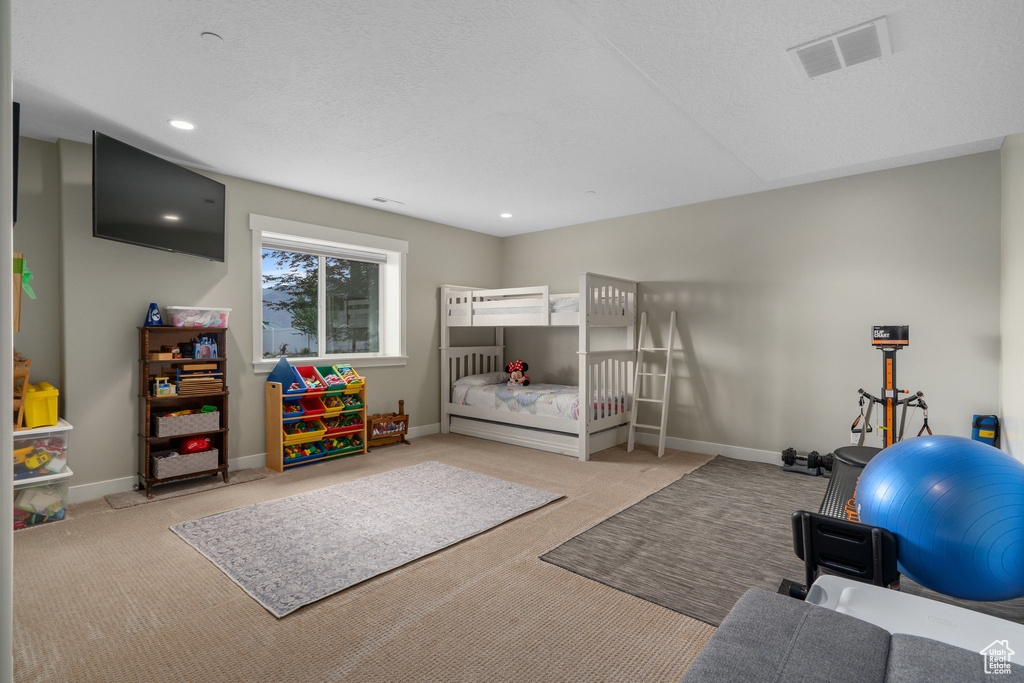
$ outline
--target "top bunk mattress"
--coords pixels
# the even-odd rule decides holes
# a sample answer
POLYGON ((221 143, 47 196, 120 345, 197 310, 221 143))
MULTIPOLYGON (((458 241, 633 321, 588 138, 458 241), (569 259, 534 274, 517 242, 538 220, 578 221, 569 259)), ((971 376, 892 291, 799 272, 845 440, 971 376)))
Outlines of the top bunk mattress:
MULTIPOLYGON (((531 314, 541 312, 542 306, 540 302, 535 299, 523 299, 523 306, 509 306, 495 307, 485 302, 474 302, 472 313, 476 315, 498 315, 531 314)), ((579 293, 569 293, 567 294, 551 294, 548 298, 549 303, 548 308, 550 313, 579 313, 579 293)), ((465 310, 453 310, 452 315, 466 315, 465 310)))

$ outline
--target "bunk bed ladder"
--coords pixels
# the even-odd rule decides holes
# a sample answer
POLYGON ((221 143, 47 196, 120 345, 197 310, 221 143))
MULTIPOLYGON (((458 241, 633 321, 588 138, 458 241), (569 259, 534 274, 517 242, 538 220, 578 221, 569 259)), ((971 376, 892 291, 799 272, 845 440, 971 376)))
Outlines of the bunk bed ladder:
POLYGON ((648 346, 647 313, 642 311, 633 386, 634 390, 634 404, 631 413, 628 434, 628 452, 634 449, 636 429, 655 430, 658 434, 658 457, 662 457, 665 449, 666 432, 672 373, 672 358, 677 336, 676 315, 672 310, 666 347, 653 347, 653 339, 648 346), (648 403, 661 404, 660 424, 654 425, 637 423, 640 403, 648 403), (645 365, 645 354, 657 354, 658 359, 664 354, 663 372, 654 372, 645 365), (661 387, 660 398, 649 397, 643 389, 647 388, 656 391, 655 378, 661 378, 661 387))

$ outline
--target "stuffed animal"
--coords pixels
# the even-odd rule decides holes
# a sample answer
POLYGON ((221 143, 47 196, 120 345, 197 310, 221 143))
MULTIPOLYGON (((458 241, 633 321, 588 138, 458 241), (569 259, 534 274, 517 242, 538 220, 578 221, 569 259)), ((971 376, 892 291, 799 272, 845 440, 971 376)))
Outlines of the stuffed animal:
POLYGON ((524 374, 529 368, 527 363, 520 360, 507 363, 506 370, 510 375, 508 385, 515 385, 528 386, 530 383, 530 378, 524 374))

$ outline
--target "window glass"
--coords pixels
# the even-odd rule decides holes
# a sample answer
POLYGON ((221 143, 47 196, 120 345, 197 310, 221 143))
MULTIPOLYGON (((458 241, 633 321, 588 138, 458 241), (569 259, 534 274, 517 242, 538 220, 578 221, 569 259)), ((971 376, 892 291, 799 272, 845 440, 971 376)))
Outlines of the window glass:
POLYGON ((380 264, 325 256, 326 322, 326 348, 328 354, 363 353, 376 353, 380 351, 380 264))
POLYGON ((262 254, 263 358, 318 356, 319 284, 320 257, 311 254, 263 248, 262 254))

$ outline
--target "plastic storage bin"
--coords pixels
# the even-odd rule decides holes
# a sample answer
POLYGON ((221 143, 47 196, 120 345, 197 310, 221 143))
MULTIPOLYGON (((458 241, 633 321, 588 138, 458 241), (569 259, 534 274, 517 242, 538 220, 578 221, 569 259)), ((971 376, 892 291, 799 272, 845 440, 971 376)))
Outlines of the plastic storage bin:
POLYGON ((63 420, 58 419, 57 425, 43 428, 15 432, 13 440, 14 460, 14 476, 15 484, 68 471, 68 452, 72 425, 63 420))
POLYGON ((228 318, 231 308, 192 307, 175 306, 167 306, 165 310, 174 327, 199 327, 222 328, 228 327, 228 318))
POLYGON ((282 402, 282 422, 293 422, 303 418, 305 411, 299 399, 287 399, 282 402))
POLYGON ((29 480, 31 483, 14 483, 14 517, 13 528, 16 530, 64 519, 68 497, 68 479, 73 473, 69 468, 61 474, 54 474, 29 480))
POLYGON ((323 379, 313 366, 297 366, 294 368, 305 384, 305 390, 307 394, 321 393, 325 391, 326 385, 323 379))
POLYGON ((283 443, 287 445, 313 441, 316 441, 322 438, 326 431, 326 427, 322 421, 318 419, 311 420, 301 420, 283 425, 283 443))
POLYGON ((26 387, 24 402, 24 419, 26 427, 31 429, 46 426, 54 426, 58 424, 58 410, 57 406, 58 390, 49 383, 43 382, 26 387))

